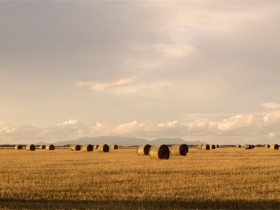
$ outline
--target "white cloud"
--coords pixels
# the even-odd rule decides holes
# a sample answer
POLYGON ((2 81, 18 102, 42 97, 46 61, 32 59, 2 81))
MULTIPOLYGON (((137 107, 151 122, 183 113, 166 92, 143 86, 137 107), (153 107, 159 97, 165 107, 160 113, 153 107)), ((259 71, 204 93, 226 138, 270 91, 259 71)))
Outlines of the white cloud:
POLYGON ((162 137, 182 137, 187 140, 197 140, 213 142, 224 144, 230 144, 250 142, 253 143, 273 143, 278 141, 277 137, 280 135, 279 131, 280 115, 280 111, 275 111, 268 113, 257 113, 233 115, 228 117, 227 114, 199 114, 191 116, 190 119, 168 121, 164 122, 153 122, 148 123, 140 122, 136 120, 124 123, 109 125, 99 122, 91 124, 85 124, 76 119, 72 119, 59 123, 55 126, 45 128, 27 125, 17 127, 6 123, 0 123, 0 139, 1 143, 17 142, 34 143, 41 141, 54 142, 63 140, 76 139, 84 137, 111 135, 130 136, 148 138, 148 139, 162 137))
POLYGON ((104 135, 108 135, 112 134, 110 132, 111 128, 108 126, 102 123, 98 122, 94 123, 96 124, 90 126, 89 129, 89 131, 90 135, 95 136, 104 135))
POLYGON ((173 128, 177 126, 178 126, 178 122, 176 119, 175 121, 171 121, 166 123, 159 123, 158 126, 160 128, 173 128))
POLYGON ((204 130, 204 131, 215 128, 217 125, 217 123, 211 121, 211 120, 204 118, 200 119, 197 119, 194 121, 187 123, 187 126, 189 130, 204 130))
POLYGON ((242 128, 250 126, 254 121, 254 116, 250 115, 235 115, 237 116, 233 116, 228 119, 224 119, 222 122, 218 123, 217 128, 222 131, 228 131, 242 128))
POLYGON ((11 134, 15 132, 16 130, 16 128, 15 127, 10 125, 11 124, 5 123, 0 121, 0 134, 11 134))
POLYGON ((62 126, 74 125, 78 123, 78 120, 76 119, 71 119, 66 121, 65 121, 61 123, 58 123, 57 126, 64 127, 62 126))
POLYGON ((105 83, 101 83, 94 81, 87 82, 81 81, 77 81, 75 84, 75 86, 87 87, 95 91, 103 91, 116 88, 132 85, 135 83, 135 77, 133 76, 130 77, 122 78, 118 80, 111 82, 105 83))
POLYGON ((173 85, 171 81, 154 81, 154 82, 143 84, 136 84, 132 86, 128 86, 114 90, 115 92, 113 93, 120 95, 132 95, 137 97, 141 97, 148 98, 154 97, 158 98, 159 97, 166 96, 166 94, 170 94, 171 90, 172 92, 174 88, 174 83, 173 85))
POLYGON ((101 123, 97 122, 97 124, 96 122, 94 126, 91 126, 92 130, 97 131, 103 130, 105 127, 105 125, 101 123))
POLYGON ((176 84, 172 82, 174 81, 168 80, 163 80, 144 82, 139 81, 137 84, 134 77, 127 77, 113 82, 103 83, 99 83, 94 81, 92 82, 87 82, 79 81, 74 85, 78 86, 87 87, 97 92, 109 92, 115 95, 126 96, 145 97, 143 98, 152 97, 159 97, 166 96, 166 94, 170 94, 173 91, 176 84))
POLYGON ((280 111, 276 111, 271 113, 265 114, 263 117, 263 121, 264 119, 265 124, 269 124, 278 123, 280 122, 280 111))
POLYGON ((270 138, 272 138, 276 137, 276 133, 274 132, 270 132, 266 135, 270 138))
POLYGON ((58 136, 65 138, 81 138, 81 137, 89 135, 89 125, 84 124, 77 119, 71 119, 60 123, 58 123, 56 127, 52 127, 48 128, 48 135, 55 137, 58 136))
POLYGON ((261 104, 264 108, 269 109, 280 109, 280 104, 279 104, 272 102, 269 102, 261 104))
POLYGON ((130 122, 122 124, 119 125, 114 128, 114 133, 118 134, 119 135, 130 134, 137 133, 140 129, 141 131, 145 130, 144 125, 143 123, 139 123, 138 121, 133 121, 131 122, 130 122))
MULTIPOLYGON (((13 132, 8 135, 4 135, 4 137, 9 137, 6 139, 7 138, 3 138, 3 143, 9 143, 13 144, 18 143, 34 143, 39 142, 39 141, 48 139, 50 137, 48 134, 48 129, 42 128, 36 126, 28 125, 24 125, 17 127, 15 125, 13 132)), ((1 132, 0 134, 0 140, 1 138, 1 132)))
POLYGON ((14 133, 16 129, 12 127, 3 127, 1 128, 0 129, 0 133, 10 134, 14 133))

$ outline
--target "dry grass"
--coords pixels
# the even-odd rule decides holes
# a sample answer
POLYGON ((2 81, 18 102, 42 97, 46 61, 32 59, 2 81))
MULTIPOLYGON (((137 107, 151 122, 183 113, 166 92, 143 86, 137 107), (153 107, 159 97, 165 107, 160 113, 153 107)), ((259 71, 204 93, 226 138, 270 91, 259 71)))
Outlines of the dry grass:
POLYGON ((183 209, 187 208, 204 209, 216 209, 220 208, 233 209, 255 209, 280 208, 280 151, 263 148, 256 148, 252 150, 233 148, 222 148, 214 150, 199 150, 191 148, 187 156, 172 157, 168 160, 153 160, 146 156, 138 156, 135 149, 121 149, 106 153, 94 151, 90 153, 77 152, 73 153, 69 150, 56 149, 51 153, 44 150, 37 150, 33 153, 23 150, 0 150, 0 208, 13 209, 94 209, 98 208, 105 209, 183 209))

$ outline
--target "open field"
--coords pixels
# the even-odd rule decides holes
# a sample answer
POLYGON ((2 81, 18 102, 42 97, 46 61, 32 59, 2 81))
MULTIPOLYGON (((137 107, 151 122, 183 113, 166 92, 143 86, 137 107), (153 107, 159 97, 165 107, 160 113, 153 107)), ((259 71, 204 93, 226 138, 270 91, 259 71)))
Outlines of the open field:
POLYGON ((102 209, 106 208, 111 209, 180 209, 184 208, 213 209, 223 208, 230 209, 280 209, 280 150, 274 150, 266 148, 256 148, 252 150, 246 150, 242 148, 222 148, 208 151, 191 148, 186 157, 172 157, 168 160, 152 160, 147 156, 138 157, 135 149, 124 149, 114 150, 109 153, 89 152, 78 152, 62 149, 52 151, 40 150, 32 151, 5 149, 0 149, 0 208, 13 209, 102 209))

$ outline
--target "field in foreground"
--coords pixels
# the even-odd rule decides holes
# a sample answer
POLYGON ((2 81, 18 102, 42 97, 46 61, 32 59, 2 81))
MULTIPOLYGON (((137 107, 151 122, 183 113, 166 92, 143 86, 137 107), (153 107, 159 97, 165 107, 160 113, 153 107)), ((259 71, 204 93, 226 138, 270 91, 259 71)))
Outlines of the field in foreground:
POLYGON ((0 208, 13 209, 105 209, 183 209, 187 208, 204 209, 216 209, 220 208, 233 209, 280 209, 280 150, 275 150, 264 148, 256 148, 252 150, 246 150, 242 148, 222 148, 209 151, 191 149, 186 157, 172 157, 168 160, 152 160, 147 157, 138 157, 135 149, 119 149, 109 153, 89 152, 75 152, 63 149, 58 149, 54 151, 37 150, 33 152, 23 150, 19 151, 7 149, 0 150, 0 208))

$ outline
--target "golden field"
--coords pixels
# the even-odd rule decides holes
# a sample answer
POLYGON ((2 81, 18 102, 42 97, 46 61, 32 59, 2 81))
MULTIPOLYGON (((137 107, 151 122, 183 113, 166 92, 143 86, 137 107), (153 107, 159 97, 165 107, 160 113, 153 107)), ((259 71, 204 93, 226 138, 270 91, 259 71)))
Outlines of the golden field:
POLYGON ((280 151, 266 148, 256 148, 248 151, 243 148, 220 148, 208 151, 191 148, 185 157, 172 157, 168 160, 153 160, 146 156, 137 156, 136 149, 122 149, 110 151, 109 153, 73 151, 66 149, 57 149, 53 151, 41 150, 32 151, 8 149, 0 149, 0 209, 7 209, 185 209, 189 208, 196 209, 280 209, 280 151))

